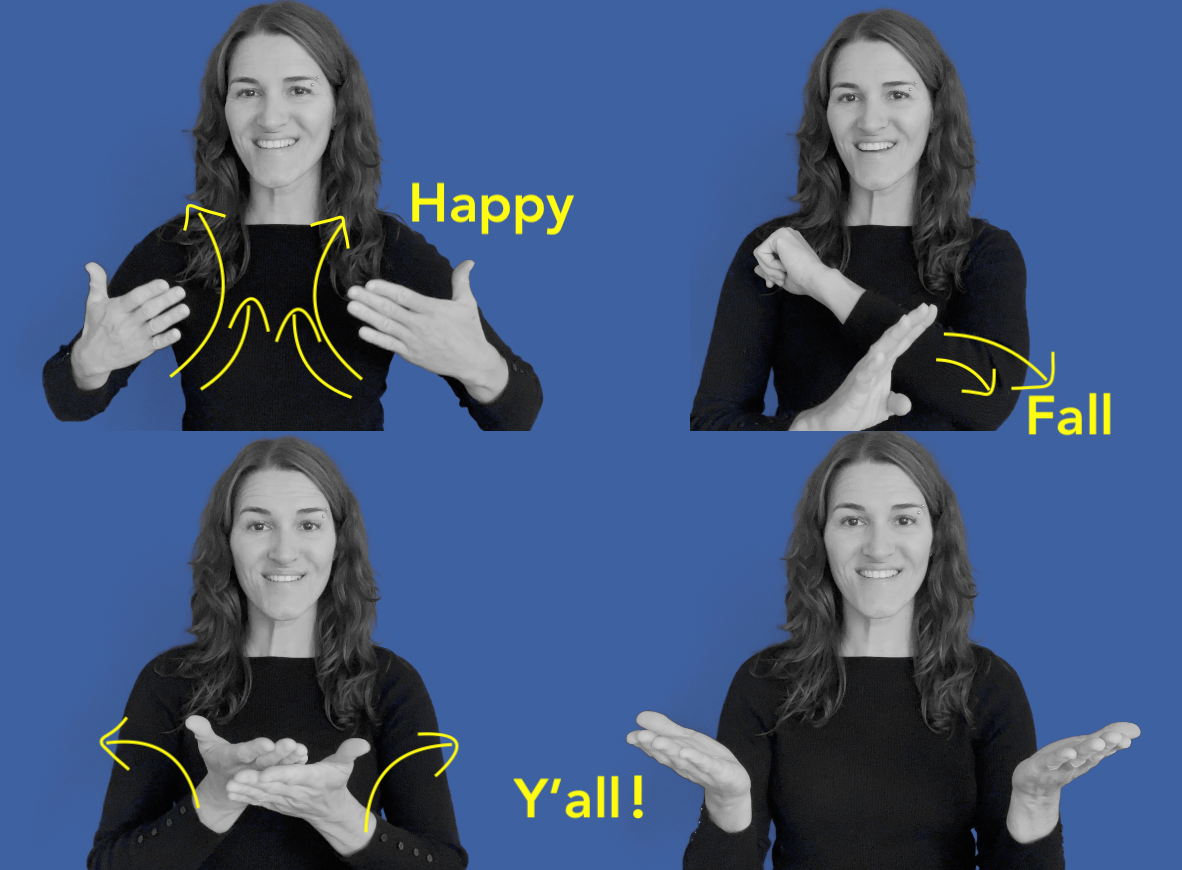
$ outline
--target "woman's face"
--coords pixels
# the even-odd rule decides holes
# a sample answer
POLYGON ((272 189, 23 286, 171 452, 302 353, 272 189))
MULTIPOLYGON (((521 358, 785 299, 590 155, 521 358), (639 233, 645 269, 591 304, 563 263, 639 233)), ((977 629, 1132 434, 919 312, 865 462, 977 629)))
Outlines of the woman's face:
POLYGON ((897 49, 884 41, 848 43, 839 50, 831 69, 831 85, 827 114, 830 132, 853 185, 865 191, 892 192, 904 184, 913 184, 918 172, 918 163, 926 145, 932 117, 932 105, 927 89, 916 71, 897 49))
POLYGON ((315 619, 316 605, 330 578, 336 544, 335 528, 327 500, 314 483, 301 472, 279 469, 266 469, 254 473, 241 484, 234 508, 234 520, 230 536, 230 543, 237 579, 249 602, 249 617, 252 623, 264 618, 280 624, 315 619))
POLYGON ((278 191, 310 186, 318 195, 320 179, 320 162, 328 141, 334 118, 334 98, 324 73, 306 51, 296 41, 285 35, 259 34, 244 38, 235 49, 229 63, 229 85, 225 108, 226 119, 234 146, 255 185, 278 191))
POLYGON ((824 537, 830 570, 843 599, 846 619, 881 620, 899 617, 909 625, 915 596, 926 575, 933 538, 933 530, 927 505, 917 486, 903 470, 892 464, 862 462, 844 468, 831 485, 824 537))

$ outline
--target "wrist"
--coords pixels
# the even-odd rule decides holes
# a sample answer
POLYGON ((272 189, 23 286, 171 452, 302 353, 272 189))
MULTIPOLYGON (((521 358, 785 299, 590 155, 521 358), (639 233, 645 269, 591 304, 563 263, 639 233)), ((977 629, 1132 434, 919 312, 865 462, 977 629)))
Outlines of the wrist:
POLYGON ((858 300, 865 291, 846 278, 838 269, 823 266, 814 274, 810 284, 810 295, 831 311, 841 324, 845 323, 858 300))
MULTIPOLYGON (((245 809, 247 805, 218 796, 218 790, 210 785, 207 776, 196 788, 197 803, 193 806, 199 820, 208 828, 217 833, 224 833, 231 828, 245 809)), ((224 787, 221 791, 224 796, 224 787)))
POLYGON ((481 404, 489 404, 501 395, 508 383, 509 376, 508 365, 499 352, 485 340, 485 349, 480 359, 469 373, 460 379, 469 395, 481 404))
POLYGON ((745 829, 751 824, 752 812, 750 790, 740 795, 734 796, 723 796, 706 790, 704 802, 710 819, 717 827, 729 833, 736 833, 745 829))
POLYGON ((1035 795, 1016 789, 1012 790, 1006 823, 1011 837, 1019 843, 1029 843, 1046 836, 1054 829, 1059 820, 1060 790, 1056 789, 1052 792, 1035 795))
POLYGON ((308 819, 312 824, 339 855, 346 856, 352 854, 366 847, 374 835, 377 825, 377 817, 369 812, 347 791, 338 808, 329 816, 318 820, 308 819))
POLYGON ((106 382, 110 374, 108 370, 95 369, 89 362, 87 356, 87 349, 80 338, 74 345, 69 354, 72 374, 76 385, 83 390, 93 390, 102 387, 106 382))

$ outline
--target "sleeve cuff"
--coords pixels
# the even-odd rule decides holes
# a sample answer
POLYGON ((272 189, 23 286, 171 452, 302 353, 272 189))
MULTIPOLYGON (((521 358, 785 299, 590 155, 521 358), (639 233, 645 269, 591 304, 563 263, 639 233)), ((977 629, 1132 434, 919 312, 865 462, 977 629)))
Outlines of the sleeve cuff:
POLYGON ((378 817, 374 835, 363 849, 342 859, 348 866, 365 870, 392 870, 396 868, 428 868, 432 870, 451 870, 464 867, 467 862, 458 860, 455 852, 451 848, 433 846, 420 837, 393 825, 385 819, 378 817))
POLYGON ((873 343, 879 339, 885 331, 898 322, 905 312, 895 303, 876 293, 868 290, 863 292, 854 306, 841 329, 842 336, 860 355, 864 355, 873 343))
MULTIPOLYGON (((462 403, 482 430, 512 430, 525 431, 531 428, 540 410, 542 402, 542 393, 539 380, 530 365, 518 357, 501 352, 508 369, 508 380, 504 389, 496 399, 487 404, 482 404, 467 396, 462 403)), ((461 384, 460 391, 465 393, 461 384)))
POLYGON ((58 352, 47 361, 43 369, 43 386, 48 404, 57 419, 68 422, 78 422, 88 420, 104 410, 118 391, 126 384, 134 366, 112 372, 107 381, 102 387, 89 391, 80 389, 74 380, 70 355, 78 337, 77 336, 67 345, 62 346, 58 352))
POLYGON ((1049 834, 1030 843, 1019 843, 1012 838, 1007 828, 1003 823, 997 843, 997 853, 995 861, 980 864, 986 870, 993 868, 1008 870, 1062 870, 1065 866, 1062 826, 1061 820, 1049 834))
POLYGON ((703 809, 698 828, 691 835, 683 861, 684 870, 754 870, 763 866, 763 856, 760 852, 758 835, 754 824, 735 834, 724 831, 715 824, 703 809))

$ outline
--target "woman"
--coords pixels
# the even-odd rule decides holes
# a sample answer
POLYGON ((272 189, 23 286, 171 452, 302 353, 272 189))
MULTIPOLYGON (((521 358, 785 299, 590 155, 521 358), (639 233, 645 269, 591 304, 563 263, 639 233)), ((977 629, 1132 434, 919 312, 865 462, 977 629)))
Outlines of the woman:
POLYGON ((1029 342, 1025 308, 1025 266, 1011 235, 968 215, 975 162, 965 97, 955 69, 931 32, 921 22, 892 9, 854 15, 842 21, 811 65, 799 133, 798 213, 770 221, 749 235, 735 256, 722 289, 711 340, 691 418, 692 429, 995 429, 1012 413, 1024 375, 1029 342), (773 417, 762 415, 769 373, 773 371, 779 406, 773 417), (996 344, 946 334, 973 335, 996 344))
POLYGON ((119 740, 140 740, 170 753, 186 773, 162 753, 132 746, 116 746, 129 769, 114 767, 88 868, 167 867, 171 870, 281 866, 285 868, 355 867, 394 868, 407 866, 410 857, 438 868, 464 868, 468 862, 458 834, 440 750, 412 753, 386 772, 367 812, 373 785, 392 762, 421 747, 440 744, 435 713, 421 677, 406 661, 370 641, 377 597, 359 505, 332 460, 317 448, 295 437, 249 443, 217 481, 202 515, 193 557, 192 644, 162 653, 141 672, 129 699, 119 740))
POLYGON ((1057 741, 1036 752, 1033 720, 1020 680, 1005 661, 967 638, 976 593, 966 552, 964 529, 954 494, 925 449, 901 433, 868 433, 843 437, 809 478, 798 507, 787 557, 787 640, 752 657, 737 672, 723 707, 717 742, 652 712, 641 713, 628 741, 705 789, 701 822, 686 852, 686 868, 763 868, 770 822, 775 826, 774 868, 1003 868, 1064 866, 1058 810, 1061 787, 1140 735, 1137 726, 1119 722, 1091 735, 1057 741))
POLYGON ((202 84, 202 102, 196 126, 196 194, 201 206, 159 228, 136 247, 108 285, 104 269, 92 262, 84 327, 45 367, 43 379, 48 402, 60 420, 85 420, 104 410, 141 360, 167 345, 173 347, 186 399, 185 429, 382 429, 382 397, 393 353, 445 379, 469 413, 483 429, 529 429, 542 403, 540 384, 532 369, 505 345, 480 314, 469 287, 470 260, 455 269, 422 237, 376 207, 381 160, 369 94, 360 66, 331 20, 312 8, 286 0, 242 12, 211 54, 202 84))

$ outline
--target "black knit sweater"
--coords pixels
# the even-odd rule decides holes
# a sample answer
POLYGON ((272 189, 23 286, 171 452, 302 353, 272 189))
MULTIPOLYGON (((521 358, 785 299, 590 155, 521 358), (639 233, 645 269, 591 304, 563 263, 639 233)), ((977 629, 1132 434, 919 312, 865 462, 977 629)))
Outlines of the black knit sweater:
POLYGON ((873 427, 880 430, 982 430, 999 428, 1013 410, 1022 392, 1010 388, 1024 384, 1026 365, 1008 352, 980 341, 944 336, 947 331, 988 338, 1029 359, 1029 339, 1025 303, 1026 270, 1021 253, 1010 234, 974 218, 975 237, 967 268, 962 272, 963 288, 944 301, 925 291, 919 281, 910 227, 850 226, 851 256, 844 275, 865 290, 843 325, 820 301, 768 287, 755 273, 754 249, 787 219, 778 218, 752 232, 740 247, 730 267, 721 292, 709 347, 691 417, 692 430, 786 430, 796 415, 827 400, 877 339, 906 313, 924 302, 937 304, 937 319, 893 366, 892 389, 911 398, 912 411, 873 427), (963 368, 937 359, 950 359, 969 366, 988 382, 996 368, 996 387, 989 397, 962 393, 964 389, 985 391, 979 380, 963 368), (773 418, 763 415, 769 372, 773 373, 779 408, 773 418))
MULTIPOLYGON (((382 780, 371 810, 379 820, 367 847, 343 859, 307 821, 249 805, 228 831, 218 835, 199 821, 188 783, 176 765, 160 752, 141 746, 117 745, 112 748, 131 770, 114 765, 95 842, 86 864, 92 870, 218 870, 224 868, 303 870, 349 866, 371 870, 463 870, 468 857, 460 845, 446 775, 434 776, 452 750, 431 749, 410 756, 392 768, 382 780)), ((351 732, 336 730, 327 718, 313 658, 250 658, 253 681, 246 705, 228 724, 214 724, 215 733, 234 744, 265 736, 273 740, 289 737, 308 746, 310 764, 332 755, 343 741, 354 735, 370 741, 371 751, 356 760, 347 788, 364 808, 379 773, 411 748, 446 742, 436 737, 419 737, 418 732, 439 732, 433 707, 421 678, 405 660, 379 647, 378 728, 364 726, 351 732)), ((176 650, 161 655, 142 670, 124 710, 128 720, 116 738, 138 740, 163 748, 181 762, 196 786, 207 773, 192 733, 183 726, 182 709, 190 688, 189 681, 155 672, 171 673, 176 664, 176 650)))
MULTIPOLYGON (((308 319, 297 313, 298 349, 290 320, 276 343, 282 321, 293 309, 301 308, 314 317, 313 285, 322 249, 320 229, 302 225, 248 225, 251 260, 236 284, 228 290, 217 324, 203 348, 179 375, 186 399, 184 430, 380 430, 384 426, 382 399, 393 354, 362 340, 357 333, 362 323, 346 311, 347 302, 330 285, 327 264, 320 277, 316 300, 327 339, 318 341, 308 319), (231 368, 203 390, 233 356, 245 329, 245 311, 229 326, 242 301, 252 297, 263 305, 270 331, 253 303, 248 334, 231 368), (362 379, 350 372, 329 348, 329 341, 362 379), (319 382, 318 377, 350 398, 346 398, 319 382)), ((171 241, 181 231, 182 217, 146 237, 126 258, 109 283, 108 294, 113 298, 160 277, 185 288, 190 315, 178 324, 183 337, 172 346, 178 366, 198 348, 217 316, 221 285, 208 288, 177 280, 187 263, 187 249, 171 241)), ((513 353, 481 316, 485 336, 509 364, 509 381, 501 396, 486 406, 475 401, 455 378, 445 378, 462 405, 483 429, 530 429, 543 402, 540 383, 531 366, 513 353)), ((386 237, 380 277, 434 298, 451 299, 451 265, 423 237, 388 215, 382 216, 386 237)), ((43 379, 46 396, 54 415, 63 420, 85 420, 104 410, 137 366, 113 371, 104 387, 84 392, 74 382, 69 354, 78 336, 45 363, 43 379)), ((188 233, 205 231, 191 222, 188 233)), ((413 409, 400 409, 399 416, 413 415, 413 409)))
POLYGON ((772 850, 774 870, 973 870, 1063 870, 1062 826, 1029 845, 1016 843, 1005 824, 1014 768, 1036 751, 1033 719, 1021 682, 1010 666, 987 649, 974 647, 978 664, 971 695, 975 721, 970 729, 961 718, 950 737, 934 734, 923 722, 911 658, 846 658, 847 691, 835 715, 822 727, 789 723, 776 728, 776 710, 786 696, 786 682, 749 674, 763 653, 745 662, 734 679, 722 710, 718 738, 746 768, 752 781, 753 822, 746 830, 730 834, 713 825, 704 809, 683 861, 687 870, 760 870, 769 847, 769 824, 775 823, 776 837, 772 850))

